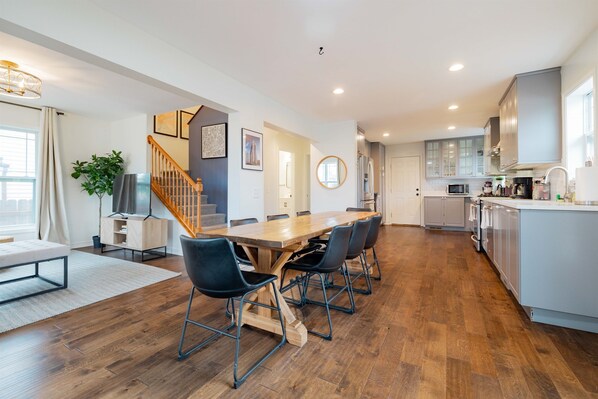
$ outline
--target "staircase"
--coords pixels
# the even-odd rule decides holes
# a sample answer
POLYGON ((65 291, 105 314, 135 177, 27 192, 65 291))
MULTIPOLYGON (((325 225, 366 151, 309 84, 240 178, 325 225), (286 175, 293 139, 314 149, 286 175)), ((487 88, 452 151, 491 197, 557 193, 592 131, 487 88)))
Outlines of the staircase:
POLYGON ((199 197, 201 197, 201 229, 206 230, 224 227, 226 227, 226 215, 222 213, 217 213, 217 205, 208 203, 208 195, 203 194, 199 197))
POLYGON ((208 195, 202 195, 203 187, 201 180, 193 181, 186 171, 182 169, 158 143, 154 140, 152 136, 148 135, 147 140, 151 150, 151 169, 152 177, 151 186, 152 190, 161 201, 192 237, 204 229, 212 229, 226 226, 226 214, 217 213, 217 205, 208 203, 208 195))

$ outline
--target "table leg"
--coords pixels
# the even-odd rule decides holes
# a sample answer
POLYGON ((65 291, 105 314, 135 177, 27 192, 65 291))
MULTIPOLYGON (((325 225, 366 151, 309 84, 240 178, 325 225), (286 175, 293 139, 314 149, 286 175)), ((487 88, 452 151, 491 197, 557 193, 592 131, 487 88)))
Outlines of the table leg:
MULTIPOLYGON (((284 300, 279 290, 279 280, 275 292, 272 290, 271 286, 258 292, 258 302, 273 305, 276 303, 276 296, 278 296, 281 309, 285 323, 287 339, 290 344, 302 347, 307 341, 307 329, 295 316, 284 300)), ((282 267, 291 256, 293 252, 283 252, 274 262, 274 255, 275 251, 265 248, 258 248, 257 257, 251 256, 252 261, 257 260, 254 264, 256 272, 274 274, 280 278, 280 272, 282 267)), ((270 310, 257 306, 253 307, 258 312, 244 312, 243 317, 243 323, 258 328, 281 335, 282 331, 277 315, 270 310)), ((251 251, 247 247, 246 252, 251 251)))

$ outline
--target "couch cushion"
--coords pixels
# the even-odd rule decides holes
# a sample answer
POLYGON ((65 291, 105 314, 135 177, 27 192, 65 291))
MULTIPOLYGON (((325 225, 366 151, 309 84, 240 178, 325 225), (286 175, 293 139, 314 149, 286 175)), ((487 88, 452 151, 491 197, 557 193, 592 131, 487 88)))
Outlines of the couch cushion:
POLYGON ((70 253, 70 249, 68 246, 47 241, 37 240, 27 240, 25 241, 19 241, 0 245, 0 268, 19 264, 32 263, 60 257, 68 256, 70 253))

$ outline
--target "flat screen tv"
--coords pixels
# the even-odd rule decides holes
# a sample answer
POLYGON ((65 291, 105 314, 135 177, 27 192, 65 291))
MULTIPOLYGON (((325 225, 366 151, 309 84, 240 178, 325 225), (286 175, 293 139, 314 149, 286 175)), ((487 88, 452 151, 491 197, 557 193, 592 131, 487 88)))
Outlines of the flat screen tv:
POLYGON ((116 213, 125 214, 151 215, 151 175, 148 173, 143 173, 139 174, 125 174, 117 176, 113 184, 112 212, 116 213))

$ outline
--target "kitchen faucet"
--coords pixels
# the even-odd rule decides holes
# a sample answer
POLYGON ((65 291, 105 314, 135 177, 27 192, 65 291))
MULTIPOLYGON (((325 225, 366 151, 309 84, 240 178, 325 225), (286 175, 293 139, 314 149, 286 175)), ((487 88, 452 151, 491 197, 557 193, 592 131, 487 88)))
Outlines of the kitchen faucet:
POLYGON ((568 181, 569 183, 568 175, 568 171, 565 167, 561 166, 555 166, 550 168, 546 171, 546 172, 544 179, 545 184, 549 185, 549 179, 550 173, 557 169, 559 169, 563 171, 565 175, 565 192, 564 197, 566 201, 570 198, 568 188, 568 181))

